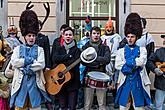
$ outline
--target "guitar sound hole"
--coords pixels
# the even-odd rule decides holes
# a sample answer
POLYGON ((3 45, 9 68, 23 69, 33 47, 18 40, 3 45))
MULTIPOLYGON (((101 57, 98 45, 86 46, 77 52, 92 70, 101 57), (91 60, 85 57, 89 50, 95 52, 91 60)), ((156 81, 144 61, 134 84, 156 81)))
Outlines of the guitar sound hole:
POLYGON ((59 84, 62 84, 65 80, 65 76, 61 79, 59 79, 57 80, 59 84))
POLYGON ((65 75, 61 72, 59 72, 58 75, 59 78, 61 78, 65 75))

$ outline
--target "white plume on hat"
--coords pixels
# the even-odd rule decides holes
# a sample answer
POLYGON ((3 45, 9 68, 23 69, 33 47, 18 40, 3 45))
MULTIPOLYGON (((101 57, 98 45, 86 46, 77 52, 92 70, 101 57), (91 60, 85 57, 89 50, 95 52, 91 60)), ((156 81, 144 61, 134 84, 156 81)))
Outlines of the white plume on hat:
POLYGON ((95 59, 96 61, 97 55, 97 54, 96 50, 92 47, 89 47, 83 51, 80 56, 81 60, 85 63, 92 63, 95 59))

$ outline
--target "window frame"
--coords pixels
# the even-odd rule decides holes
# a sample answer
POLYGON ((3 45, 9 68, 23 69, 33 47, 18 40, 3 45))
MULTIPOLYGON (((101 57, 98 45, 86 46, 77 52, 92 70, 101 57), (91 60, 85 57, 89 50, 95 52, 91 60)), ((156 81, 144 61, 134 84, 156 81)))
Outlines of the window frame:
MULTIPOLYGON (((69 26, 69 21, 72 20, 85 20, 86 18, 87 17, 75 16, 68 16, 70 15, 69 12, 70 7, 69 6, 70 0, 66 0, 66 22, 69 26)), ((116 26, 116 32, 119 33, 119 0, 115 0, 116 7, 115 5, 116 9, 115 10, 116 14, 115 12, 116 17, 112 17, 111 19, 117 22, 114 24, 116 24, 115 28, 116 26)), ((109 16, 105 17, 91 17, 92 20, 108 20, 109 18, 109 16)))

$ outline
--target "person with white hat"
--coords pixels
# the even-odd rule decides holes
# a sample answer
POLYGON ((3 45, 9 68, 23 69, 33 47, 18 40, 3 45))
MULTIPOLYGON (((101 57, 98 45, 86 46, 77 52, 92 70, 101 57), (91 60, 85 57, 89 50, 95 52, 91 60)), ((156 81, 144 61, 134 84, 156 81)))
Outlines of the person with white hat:
MULTIPOLYGON (((85 72, 84 72, 86 77, 87 76, 89 72, 95 71, 100 72, 106 73, 105 69, 106 65, 110 62, 110 52, 109 47, 103 44, 101 38, 100 39, 101 33, 101 29, 99 27, 93 26, 90 32, 90 40, 84 45, 82 49, 84 50, 81 54, 80 59, 81 57, 82 63, 82 64, 86 66, 85 72), (94 50, 92 48, 93 46, 94 50), (91 48, 88 48, 89 47, 91 48), (86 49, 88 50, 85 50, 86 49)), ((84 103, 84 109, 87 110, 91 110, 91 108, 93 100, 94 94, 95 89, 96 89, 97 101, 98 101, 99 109, 100 110, 106 110, 105 103, 105 95, 107 90, 106 88, 102 89, 92 88, 90 86, 86 85, 84 89, 84 94, 85 98, 84 103)))

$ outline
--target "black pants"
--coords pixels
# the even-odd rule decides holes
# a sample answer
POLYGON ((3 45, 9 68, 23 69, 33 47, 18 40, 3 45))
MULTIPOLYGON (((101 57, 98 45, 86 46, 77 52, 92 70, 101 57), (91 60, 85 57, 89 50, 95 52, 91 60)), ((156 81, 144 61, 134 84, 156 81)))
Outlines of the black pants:
POLYGON ((84 88, 82 84, 81 84, 79 89, 78 92, 78 100, 77 101, 78 105, 80 108, 84 106, 84 88))
POLYGON ((67 109, 72 110, 76 110, 77 100, 78 94, 78 90, 73 90, 75 91, 60 91, 62 92, 58 94, 59 102, 61 110, 69 110, 67 109))

